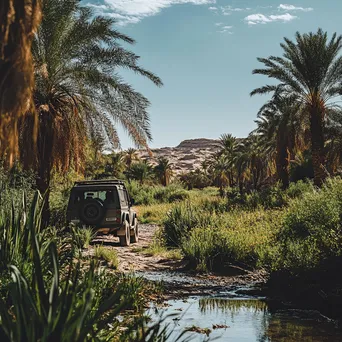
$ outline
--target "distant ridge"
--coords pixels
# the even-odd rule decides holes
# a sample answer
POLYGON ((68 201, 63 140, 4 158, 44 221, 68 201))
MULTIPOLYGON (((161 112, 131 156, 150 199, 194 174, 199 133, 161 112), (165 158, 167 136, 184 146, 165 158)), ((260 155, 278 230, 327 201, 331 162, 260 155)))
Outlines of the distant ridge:
POLYGON ((182 141, 176 148, 207 148, 211 147, 215 148, 219 148, 220 146, 219 140, 210 139, 204 138, 200 138, 196 139, 190 139, 182 141))
POLYGON ((152 165, 156 165, 159 157, 164 157, 169 160, 175 175, 192 171, 200 167, 203 161, 217 152, 220 147, 219 140, 203 138, 196 139, 190 139, 182 141, 177 147, 164 147, 156 149, 152 149, 153 156, 151 158, 146 150, 139 150, 138 153, 141 159, 148 160, 152 165))

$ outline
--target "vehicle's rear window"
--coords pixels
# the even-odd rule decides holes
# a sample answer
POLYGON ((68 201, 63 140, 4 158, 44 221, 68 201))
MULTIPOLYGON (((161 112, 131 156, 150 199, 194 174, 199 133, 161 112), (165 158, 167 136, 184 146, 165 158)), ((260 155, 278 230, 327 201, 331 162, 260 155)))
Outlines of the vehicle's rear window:
POLYGON ((108 190, 96 190, 88 189, 84 190, 78 189, 74 190, 72 195, 71 198, 71 204, 76 205, 87 200, 94 199, 100 200, 102 202, 109 207, 115 207, 119 208, 120 206, 118 194, 116 188, 108 190))

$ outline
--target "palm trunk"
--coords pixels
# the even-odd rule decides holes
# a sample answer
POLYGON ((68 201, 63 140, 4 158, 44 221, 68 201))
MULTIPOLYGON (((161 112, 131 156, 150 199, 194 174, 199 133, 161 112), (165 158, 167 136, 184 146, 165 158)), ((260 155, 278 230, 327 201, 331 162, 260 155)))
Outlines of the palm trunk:
POLYGON ((311 109, 310 118, 311 142, 312 157, 312 161, 314 173, 314 184, 317 186, 321 186, 326 178, 326 173, 324 168, 325 164, 324 139, 324 119, 323 114, 317 105, 313 105, 311 109))
POLYGON ((34 32, 39 24, 40 18, 40 7, 39 0, 0 0, 0 7, 0 97, 0 152, 4 153, 7 162, 11 165, 18 153, 18 144, 19 136, 17 128, 19 119, 29 110, 32 103, 31 96, 34 81, 33 76, 33 69, 31 51, 31 44, 34 32))
POLYGON ((44 197, 44 203, 42 213, 42 224, 44 228, 49 224, 50 218, 50 208, 49 203, 51 174, 53 166, 52 160, 53 148, 53 119, 50 113, 44 112, 40 113, 39 122, 39 129, 37 143, 37 154, 38 160, 37 175, 36 182, 37 188, 44 197))

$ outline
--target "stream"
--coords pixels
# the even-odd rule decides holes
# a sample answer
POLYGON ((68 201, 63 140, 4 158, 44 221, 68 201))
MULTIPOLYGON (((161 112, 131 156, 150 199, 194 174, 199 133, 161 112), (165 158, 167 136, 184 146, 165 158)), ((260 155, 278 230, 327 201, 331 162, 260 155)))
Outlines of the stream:
MULTIPOLYGON (((172 299, 168 300, 161 306, 152 305, 146 312, 152 316, 153 321, 163 318, 163 324, 168 326, 170 334, 170 341, 176 341, 178 336, 187 328, 193 330, 185 335, 192 341, 204 341, 265 342, 273 341, 290 342, 326 342, 342 341, 342 331, 337 328, 335 322, 321 315, 316 311, 289 309, 273 309, 265 298, 248 295, 249 290, 253 290, 253 286, 233 286, 229 288, 221 288, 215 287, 210 291, 204 291, 204 295, 198 295, 199 291, 195 291, 196 295, 190 295, 183 298, 172 299)), ((189 276, 169 275, 161 275, 163 280, 181 288, 184 283, 194 284, 197 280, 189 276)), ((147 278, 153 280, 161 280, 157 273, 151 274, 145 274, 147 278)))

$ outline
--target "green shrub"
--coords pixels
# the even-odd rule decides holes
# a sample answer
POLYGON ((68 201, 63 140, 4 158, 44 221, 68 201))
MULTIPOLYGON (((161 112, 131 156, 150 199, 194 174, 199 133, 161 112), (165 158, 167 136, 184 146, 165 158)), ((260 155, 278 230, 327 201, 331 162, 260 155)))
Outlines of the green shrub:
POLYGON ((314 188, 315 189, 312 182, 308 181, 303 181, 301 180, 297 182, 291 182, 288 189, 286 190, 286 194, 291 198, 297 198, 302 197, 305 193, 314 192, 314 188))
POLYGON ((91 242, 96 236, 96 231, 95 231, 90 227, 82 228, 76 227, 72 227, 72 230, 71 228, 74 243, 78 249, 88 248, 91 242))
POLYGON ((330 257, 338 256, 342 255, 342 197, 341 193, 342 189, 342 180, 337 178, 328 180, 321 190, 315 190, 311 192, 303 192, 302 197, 292 201, 282 223, 282 228, 278 236, 280 257, 274 260, 273 269, 287 269, 293 272, 303 272, 307 269, 317 267, 324 260, 330 257))
POLYGON ((190 266, 194 267, 197 271, 204 272, 213 269, 213 265, 214 261, 217 256, 217 235, 215 230, 209 228, 199 227, 201 228, 196 228, 189 232, 188 236, 183 238, 182 245, 182 250, 185 257, 189 259, 190 263, 190 266))
POLYGON ((193 228, 198 227, 204 227, 209 226, 213 219, 213 216, 209 213, 203 211, 202 208, 193 206, 188 202, 186 203, 182 203, 175 206, 167 213, 167 217, 164 222, 164 231, 166 244, 170 246, 180 246, 183 237, 187 237, 189 233, 193 228))
POLYGON ((170 203, 187 199, 189 197, 188 193, 184 190, 180 184, 176 183, 171 184, 165 187, 160 185, 142 185, 135 181, 131 181, 131 182, 127 184, 128 191, 131 197, 134 198, 136 205, 150 205, 160 203, 170 203))
POLYGON ((95 246, 94 256, 99 259, 105 260, 107 262, 111 264, 111 266, 117 269, 119 264, 118 256, 116 250, 112 248, 110 248, 103 246, 95 246))

